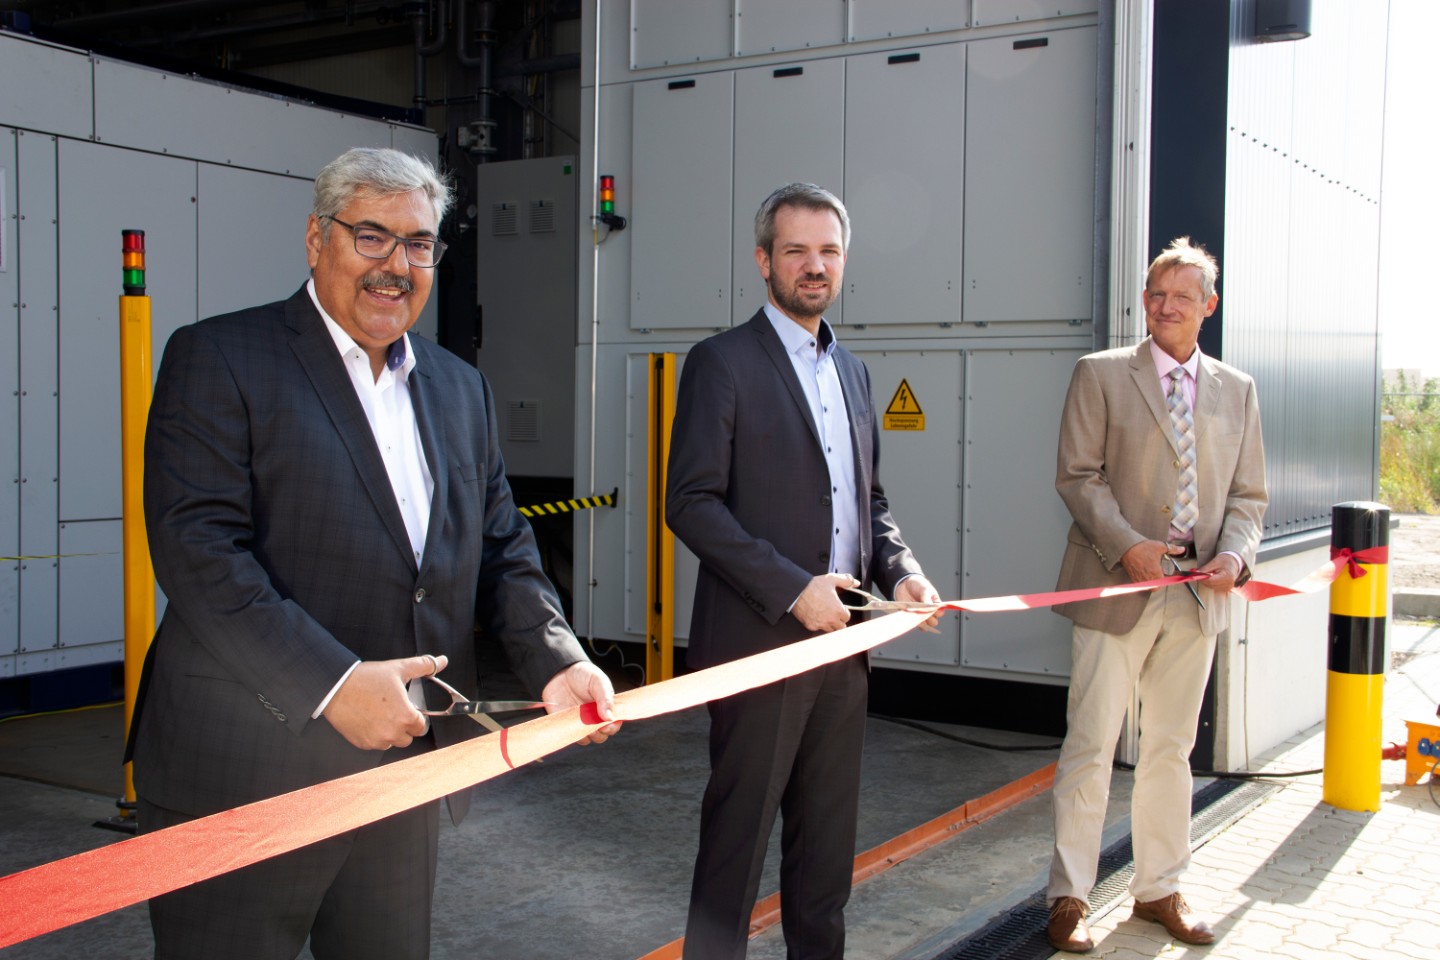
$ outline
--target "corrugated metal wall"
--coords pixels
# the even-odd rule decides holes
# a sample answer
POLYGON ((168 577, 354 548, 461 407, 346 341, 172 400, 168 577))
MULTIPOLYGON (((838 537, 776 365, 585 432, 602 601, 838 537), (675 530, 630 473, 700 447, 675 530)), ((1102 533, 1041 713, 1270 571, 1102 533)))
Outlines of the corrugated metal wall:
POLYGON ((1226 308, 1222 359, 1254 375, 1260 392, 1271 499, 1265 525, 1267 539, 1327 527, 1332 504, 1376 496, 1379 206, 1387 3, 1313 0, 1310 38, 1266 45, 1252 40, 1255 0, 1232 3, 1228 135, 1226 162, 1225 261, 1222 265, 1221 292, 1226 308))

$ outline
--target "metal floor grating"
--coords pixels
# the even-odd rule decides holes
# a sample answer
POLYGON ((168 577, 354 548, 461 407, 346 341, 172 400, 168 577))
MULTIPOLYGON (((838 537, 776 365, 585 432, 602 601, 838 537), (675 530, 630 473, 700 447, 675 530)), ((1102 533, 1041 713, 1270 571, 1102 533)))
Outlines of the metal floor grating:
MULTIPOLYGON (((993 919, 985 926, 937 953, 933 960, 1041 960, 1056 953, 1046 940, 1044 928, 1049 915, 1046 894, 1043 888, 1017 906, 993 919)), ((1282 786, 1273 782, 1238 780, 1217 780, 1193 794, 1190 835, 1192 849, 1197 848, 1282 786)), ((1102 852, 1099 859, 1098 882, 1091 894, 1092 915, 1103 914, 1126 894, 1133 872, 1132 840, 1127 836, 1102 852)))

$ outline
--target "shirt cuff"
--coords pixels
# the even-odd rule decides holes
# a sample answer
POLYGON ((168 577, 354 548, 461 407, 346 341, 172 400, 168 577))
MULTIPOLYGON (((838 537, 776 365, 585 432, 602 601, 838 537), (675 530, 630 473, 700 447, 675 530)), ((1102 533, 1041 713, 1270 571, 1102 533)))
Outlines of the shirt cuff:
POLYGON ((340 688, 354 671, 360 664, 361 660, 356 660, 346 671, 320 703, 316 709, 311 715, 311 719, 317 719, 321 716, 328 705, 340 688))

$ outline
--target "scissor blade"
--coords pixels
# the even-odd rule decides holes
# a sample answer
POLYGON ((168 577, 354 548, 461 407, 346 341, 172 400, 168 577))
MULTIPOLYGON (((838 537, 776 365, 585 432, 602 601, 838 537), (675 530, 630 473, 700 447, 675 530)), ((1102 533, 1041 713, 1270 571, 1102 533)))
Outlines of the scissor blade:
POLYGON ((454 703, 445 711, 446 715, 466 715, 500 713, 544 708, 548 704, 543 701, 511 700, 486 700, 484 701, 462 701, 454 703))
POLYGON ((916 601, 905 601, 887 600, 873 595, 857 588, 843 588, 838 592, 862 599, 864 603, 848 604, 841 604, 847 609, 861 611, 932 611, 938 609, 942 604, 916 601))

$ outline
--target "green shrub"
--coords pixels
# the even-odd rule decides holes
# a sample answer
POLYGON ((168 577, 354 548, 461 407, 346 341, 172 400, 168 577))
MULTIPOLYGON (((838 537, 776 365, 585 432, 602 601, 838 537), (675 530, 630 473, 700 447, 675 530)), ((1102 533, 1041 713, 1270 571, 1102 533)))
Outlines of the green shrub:
POLYGON ((1440 513, 1440 382, 1434 379, 1426 380, 1421 388, 1407 383, 1402 374, 1395 393, 1385 394, 1382 400, 1382 424, 1380 458, 1380 499, 1395 512, 1440 513))

